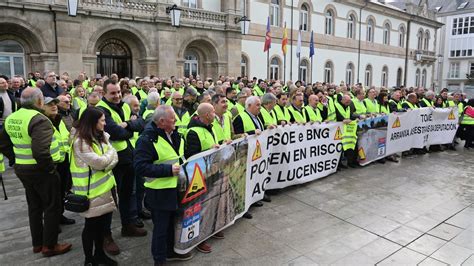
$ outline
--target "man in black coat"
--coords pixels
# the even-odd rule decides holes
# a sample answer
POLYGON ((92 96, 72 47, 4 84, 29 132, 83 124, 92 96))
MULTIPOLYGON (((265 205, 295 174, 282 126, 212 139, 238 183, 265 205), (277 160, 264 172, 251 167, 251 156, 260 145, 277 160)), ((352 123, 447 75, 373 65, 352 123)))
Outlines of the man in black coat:
POLYGON ((41 90, 45 98, 46 97, 56 98, 60 95, 64 94, 64 90, 56 84, 56 74, 52 71, 47 71, 45 75, 44 76, 45 81, 45 85, 41 87, 41 90))
MULTIPOLYGON (((155 111, 153 115, 152 122, 148 123, 138 140, 136 144, 134 165, 137 176, 142 176, 146 177, 146 201, 151 210, 153 225, 154 223, 152 242, 152 254, 156 265, 160 265, 173 260, 188 260, 192 258, 192 254, 179 255, 173 251, 174 243, 174 220, 178 206, 178 192, 177 187, 165 188, 153 184, 154 180, 162 178, 178 177, 180 170, 180 166, 176 164, 162 163, 153 163, 160 160, 157 152, 160 147, 154 148, 158 140, 167 142, 172 148, 177 155, 180 155, 180 148, 182 140, 175 127, 175 114, 173 108, 167 105, 161 105, 155 111)), ((179 160, 180 165, 183 160, 179 160)))

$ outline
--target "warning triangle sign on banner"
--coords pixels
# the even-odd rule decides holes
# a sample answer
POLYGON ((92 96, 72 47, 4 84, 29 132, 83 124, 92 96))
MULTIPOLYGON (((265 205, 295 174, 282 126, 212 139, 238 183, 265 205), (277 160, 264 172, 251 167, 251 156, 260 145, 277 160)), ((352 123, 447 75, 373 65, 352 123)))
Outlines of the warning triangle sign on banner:
POLYGON ((184 197, 181 202, 184 204, 185 203, 190 201, 207 192, 207 188, 204 176, 203 175, 201 169, 197 163, 196 162, 194 169, 193 177, 184 197))
POLYGON ((340 127, 338 127, 335 134, 334 139, 335 140, 342 140, 342 133, 340 127))
POLYGON ((359 148, 358 152, 359 158, 360 160, 364 160, 366 159, 366 155, 363 148, 361 148, 363 147, 359 148))
POLYGON ((401 126, 399 117, 398 116, 392 126, 392 128, 397 128, 401 126))
POLYGON ((455 116, 453 112, 453 110, 451 110, 450 114, 448 116, 448 120, 455 120, 455 116))
POLYGON ((252 157, 252 161, 254 161, 262 157, 261 148, 261 146, 258 140, 256 142, 256 147, 252 157))

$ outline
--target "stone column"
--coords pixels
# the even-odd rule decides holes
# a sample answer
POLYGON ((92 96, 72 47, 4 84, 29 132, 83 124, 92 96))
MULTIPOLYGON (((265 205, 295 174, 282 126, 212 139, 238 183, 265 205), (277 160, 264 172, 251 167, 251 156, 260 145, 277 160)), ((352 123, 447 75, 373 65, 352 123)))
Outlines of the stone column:
MULTIPOLYGON (((80 72, 84 70, 83 67, 81 43, 81 16, 73 17, 69 17, 67 14, 58 12, 56 20, 57 26, 57 43, 58 47, 59 73, 68 72, 71 77, 76 77, 80 72)), ((91 73, 86 73, 89 75, 95 74, 95 70, 91 73)))

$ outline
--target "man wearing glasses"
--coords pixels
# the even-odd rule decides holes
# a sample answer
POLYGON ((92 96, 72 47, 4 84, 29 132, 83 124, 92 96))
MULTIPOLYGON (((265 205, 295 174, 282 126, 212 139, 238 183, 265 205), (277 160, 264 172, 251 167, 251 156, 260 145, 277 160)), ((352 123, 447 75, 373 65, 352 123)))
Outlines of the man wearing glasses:
POLYGON ((185 135, 187 128, 191 118, 189 113, 187 109, 183 107, 183 98, 182 94, 176 91, 172 93, 171 100, 172 100, 171 104, 175 112, 176 119, 175 124, 176 127, 179 133, 183 136, 185 135))
POLYGON ((46 71, 44 77, 45 81, 45 85, 41 87, 41 90, 45 98, 46 97, 56 98, 60 95, 64 94, 64 90, 56 84, 56 76, 55 72, 51 71, 46 71))

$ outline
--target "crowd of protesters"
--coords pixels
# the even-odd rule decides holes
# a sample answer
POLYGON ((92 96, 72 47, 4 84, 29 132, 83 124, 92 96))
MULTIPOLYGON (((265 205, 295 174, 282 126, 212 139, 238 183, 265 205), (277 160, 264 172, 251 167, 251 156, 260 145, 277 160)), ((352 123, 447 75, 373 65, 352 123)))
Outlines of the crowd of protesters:
MULTIPOLYGON (((0 174, 6 170, 2 154, 8 158, 8 164, 14 167, 15 173, 24 185, 27 200, 33 251, 48 256, 63 254, 71 250, 71 243, 57 243, 61 225, 75 224, 74 220, 64 216, 64 198, 70 193, 87 196, 90 202, 89 209, 81 214, 85 219, 82 241, 86 265, 117 265, 116 261, 107 255, 118 255, 121 251, 111 234, 112 211, 119 209, 122 237, 142 237, 148 235, 142 220, 151 218, 154 224, 151 250, 156 266, 174 260, 190 260, 192 253, 182 255, 173 252, 175 212, 178 206, 177 189, 180 166, 187 158, 204 151, 225 145, 235 139, 293 123, 303 124, 339 121, 345 124, 376 115, 403 112, 422 107, 454 108, 459 112, 460 124, 457 137, 452 144, 413 150, 409 153, 419 154, 455 148, 458 138, 465 140, 464 148, 474 148, 474 99, 467 100, 465 94, 442 89, 439 93, 423 88, 366 88, 360 84, 356 85, 296 82, 240 77, 219 76, 217 80, 210 78, 203 79, 198 76, 161 78, 153 76, 119 79, 118 75, 88 77, 84 72, 74 79, 67 72, 59 76, 52 71, 29 73, 28 78, 0 76, 0 174)), ((359 167, 355 143, 344 147, 343 158, 338 168, 359 167)), ((197 245, 197 251, 208 253, 213 250, 208 242, 197 245)), ((218 232, 212 237, 224 239, 224 233, 218 232)), ((397 156, 389 156, 388 160, 397 161, 397 156)), ((252 215, 248 212, 243 217, 251 219, 252 215)), ((272 201, 266 194, 263 201, 272 201)), ((262 201, 252 206, 263 206, 262 201)))

